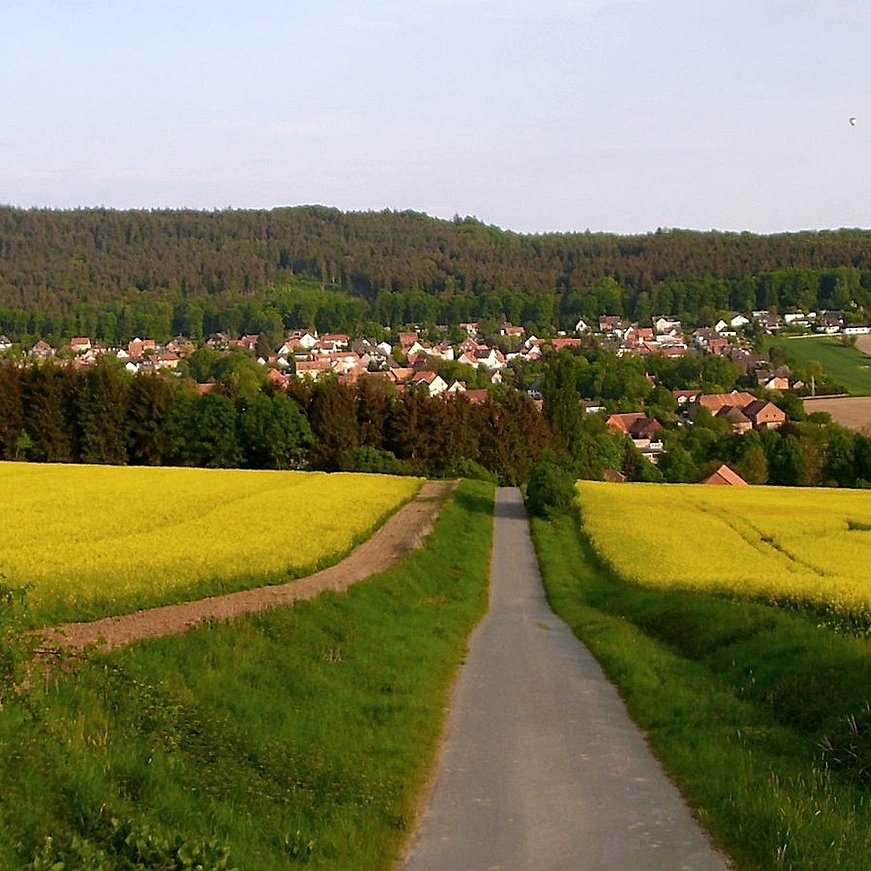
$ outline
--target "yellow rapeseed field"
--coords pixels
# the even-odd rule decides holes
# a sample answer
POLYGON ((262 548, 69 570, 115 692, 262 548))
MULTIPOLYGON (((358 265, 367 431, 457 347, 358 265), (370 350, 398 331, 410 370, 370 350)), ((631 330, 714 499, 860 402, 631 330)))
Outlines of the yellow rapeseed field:
POLYGON ((28 599, 34 611, 58 614, 116 613, 127 606, 181 600, 185 590, 214 591, 284 579, 350 548, 384 516, 418 491, 421 480, 383 475, 27 464, 0 462, 0 573, 11 586, 32 585, 28 599))
POLYGON ((584 526, 596 551, 621 577, 644 584, 712 590, 784 603, 808 603, 848 616, 871 619, 871 491, 767 487, 736 487, 695 485, 613 484, 579 481, 578 491, 584 526))

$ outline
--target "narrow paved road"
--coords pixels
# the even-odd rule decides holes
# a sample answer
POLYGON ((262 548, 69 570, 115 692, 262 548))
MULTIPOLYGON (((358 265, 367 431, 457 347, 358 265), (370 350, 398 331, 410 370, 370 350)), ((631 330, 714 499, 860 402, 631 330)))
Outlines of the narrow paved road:
POLYGON ((476 868, 515 871, 606 869, 637 871, 688 869, 723 869, 729 866, 713 850, 629 718, 622 703, 593 658, 547 605, 518 489, 501 488, 497 491, 489 612, 472 636, 468 657, 459 677, 433 793, 418 836, 403 867, 408 871, 471 871, 476 868))

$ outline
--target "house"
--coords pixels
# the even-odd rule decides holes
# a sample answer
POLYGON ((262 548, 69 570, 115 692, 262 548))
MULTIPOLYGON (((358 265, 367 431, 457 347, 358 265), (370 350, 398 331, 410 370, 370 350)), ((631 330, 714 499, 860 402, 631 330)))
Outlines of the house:
POLYGON ((128 357, 132 359, 138 359, 142 357, 148 352, 152 352, 156 350, 156 341, 152 339, 141 339, 137 337, 129 342, 126 349, 128 357))
POLYGON ((490 348, 486 346, 477 346, 474 351, 465 351, 458 359, 459 362, 478 368, 482 367, 490 369, 502 369, 506 364, 506 358, 498 349, 490 348))
POLYGON ((751 420, 754 429, 778 429, 786 422, 786 414, 781 409, 768 400, 757 399, 740 410, 751 420))
POLYGON ((577 333, 584 333, 589 332, 591 328, 583 318, 579 318, 579 319, 575 325, 574 330, 577 333))
POLYGON ((711 475, 701 483, 706 484, 737 486, 749 486, 745 480, 727 465, 723 464, 711 475))
POLYGON ((318 341, 317 334, 307 331, 298 335, 294 335, 290 338, 296 339, 300 347, 308 351, 309 351, 317 345, 318 341))
POLYGON ((716 394, 704 394, 699 396, 697 401, 693 405, 706 408, 710 411, 712 415, 716 415, 724 406, 734 406, 742 409, 746 406, 755 401, 756 397, 749 393, 735 390, 730 393, 716 394))
POLYGON ((73 337, 70 341, 70 349, 76 354, 84 353, 90 350, 92 346, 91 341, 89 337, 73 337))
POLYGON ((500 335, 515 338, 521 338, 525 333, 525 329, 521 326, 516 326, 506 323, 500 328, 500 335))
POLYGON ((659 316, 653 320, 653 325, 654 329, 657 334, 664 334, 682 331, 682 326, 681 321, 673 315, 669 316, 659 316))
POLYGON ((413 374, 409 379, 407 383, 413 386, 420 387, 426 387, 430 396, 435 396, 439 395, 448 389, 448 385, 437 373, 430 371, 420 371, 413 374))
POLYGON ((750 319, 741 313, 737 312, 731 312, 729 316, 729 324, 732 328, 737 329, 743 328, 751 323, 750 319))
POLYGON ((688 405, 691 419, 695 418, 699 408, 706 408, 711 414, 728 420, 733 432, 746 432, 747 428, 744 418, 748 420, 754 429, 780 428, 786 420, 786 414, 779 408, 768 400, 758 398, 749 393, 735 390, 727 394, 711 394, 701 395, 696 402, 688 405), (735 409, 739 414, 729 409, 735 409))
POLYGON ((766 389, 783 391, 789 389, 789 381, 788 376, 773 373, 769 370, 757 370, 756 375, 758 385, 766 389))
POLYGON ((224 332, 219 332, 211 335, 206 342, 206 347, 213 350, 227 350, 229 347, 230 339, 224 332))
POLYGON ((349 348, 349 336, 345 334, 325 334, 320 337, 321 344, 327 343, 333 346, 335 350, 341 350, 349 348))
POLYGON ((173 370, 177 368, 181 359, 178 353, 165 349, 154 354, 152 359, 155 370, 168 369, 173 370))
POLYGON ((804 312, 799 310, 800 311, 786 312, 783 315, 783 321, 787 326, 795 324, 807 324, 807 316, 804 312))
POLYGON ((30 351, 30 356, 35 359, 46 359, 54 356, 56 352, 53 347, 43 340, 40 340, 33 345, 30 351))
POLYGON ((849 336, 866 335, 871 333, 871 327, 864 325, 853 325, 851 326, 845 326, 842 331, 843 335, 849 336))
POLYGON ((757 326, 769 333, 782 329, 784 325, 784 321, 778 316, 765 313, 756 319, 757 326))
POLYGON ((280 372, 276 369, 271 368, 267 370, 266 377, 268 381, 274 384, 283 390, 286 390, 289 382, 290 376, 280 372))
POLYGON ((676 390, 672 391, 678 406, 683 407, 688 405, 688 404, 696 402, 703 393, 699 390, 695 390, 676 390))
POLYGON ((12 348, 12 342, 4 335, 0 335, 0 353, 7 351, 12 348))
POLYGON ((613 414, 606 421, 610 430, 615 433, 628 435, 644 457, 648 459, 655 464, 664 450, 664 446, 659 433, 665 428, 654 418, 650 418, 640 412, 613 414))
POLYGON ((692 333, 693 343, 700 348, 708 348, 710 342, 721 338, 716 328, 703 327, 696 330, 692 333))
POLYGON ((259 334, 250 334, 241 336, 239 339, 229 341, 228 345, 230 348, 241 349, 251 353, 255 353, 259 338, 259 334))
POLYGON ((842 332, 840 327, 844 326, 844 316, 839 312, 827 312, 821 315, 817 323, 816 330, 819 333, 824 333, 829 336, 842 332))
POLYGON ((749 431, 753 428, 753 422, 742 410, 735 406, 724 406, 716 413, 715 417, 727 420, 730 426, 730 431, 735 434, 743 434, 749 431))
POLYGON ((649 439, 664 428, 655 418, 649 417, 640 411, 630 413, 614 413, 607 420, 607 424, 614 432, 621 432, 628 435, 634 439, 649 439))
POLYGON ((323 373, 331 371, 332 367, 331 361, 323 356, 315 360, 301 360, 296 362, 296 376, 301 378, 306 377, 316 381, 323 373))
POLYGON ((402 351, 404 353, 419 340, 419 334, 416 332, 398 332, 398 342, 402 351))
POLYGON ((193 341, 182 335, 179 335, 166 344, 165 349, 179 355, 179 357, 183 358, 193 353, 196 349, 193 341))

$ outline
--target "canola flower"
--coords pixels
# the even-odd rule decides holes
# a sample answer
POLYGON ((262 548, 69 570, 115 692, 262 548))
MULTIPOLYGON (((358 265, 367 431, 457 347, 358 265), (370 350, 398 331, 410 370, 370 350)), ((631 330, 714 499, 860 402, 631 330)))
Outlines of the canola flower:
POLYGON ((599 556, 620 576, 632 582, 659 587, 680 587, 762 599, 773 603, 807 605, 864 623, 871 623, 871 492, 838 489, 763 487, 738 488, 692 485, 621 484, 579 482, 577 490, 584 528, 599 556))
POLYGON ((184 589, 205 581, 216 591, 284 580, 349 549, 383 517, 420 489, 421 479, 366 474, 286 472, 0 463, 0 574, 13 586, 30 585, 29 601, 33 609, 67 614, 84 605, 116 614, 131 602, 137 606, 179 600, 184 589))

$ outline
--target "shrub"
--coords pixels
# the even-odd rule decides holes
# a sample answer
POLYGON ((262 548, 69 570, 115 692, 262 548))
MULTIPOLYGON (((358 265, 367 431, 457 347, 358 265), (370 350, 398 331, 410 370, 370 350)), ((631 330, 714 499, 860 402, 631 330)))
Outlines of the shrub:
POLYGON ((404 475, 412 475, 416 474, 409 463, 399 459, 390 451, 382 450, 369 446, 362 446, 343 452, 338 459, 338 467, 340 471, 351 472, 363 472, 381 474, 404 475))
POLYGON ((575 500, 575 474, 571 464, 549 452, 533 465, 526 491, 526 502, 528 511, 534 515, 548 519, 554 518, 568 511, 575 500))

